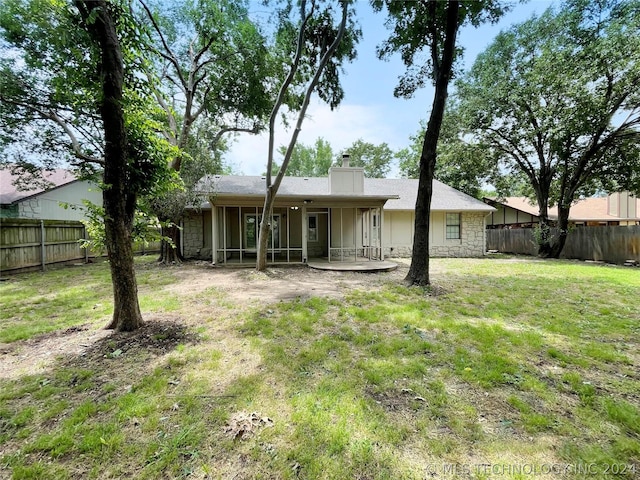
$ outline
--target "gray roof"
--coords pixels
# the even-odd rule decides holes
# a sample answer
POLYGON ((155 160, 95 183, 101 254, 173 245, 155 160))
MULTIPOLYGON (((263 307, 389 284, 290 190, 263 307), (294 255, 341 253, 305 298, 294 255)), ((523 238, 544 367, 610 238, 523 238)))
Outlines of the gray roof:
MULTIPOLYGON (((384 208, 388 210, 414 210, 418 189, 418 179, 408 179, 364 178, 364 193, 360 195, 351 195, 355 198, 374 197, 379 198, 384 197, 388 198, 384 208)), ((203 193, 222 195, 245 196, 265 196, 265 182, 264 177, 256 176, 216 176, 205 176, 199 183, 197 189, 203 193)), ((433 193, 431 209, 435 211, 481 211, 492 212, 494 208, 435 179, 433 185, 433 193)), ((331 197, 328 177, 284 177, 278 192, 278 196, 305 197, 331 197)))
POLYGON ((14 175, 10 167, 0 169, 0 204, 11 204, 42 193, 77 181, 77 179, 71 171, 63 169, 56 169, 52 171, 48 171, 44 170, 40 172, 42 183, 28 190, 19 189, 15 184, 19 179, 19 175, 14 175))

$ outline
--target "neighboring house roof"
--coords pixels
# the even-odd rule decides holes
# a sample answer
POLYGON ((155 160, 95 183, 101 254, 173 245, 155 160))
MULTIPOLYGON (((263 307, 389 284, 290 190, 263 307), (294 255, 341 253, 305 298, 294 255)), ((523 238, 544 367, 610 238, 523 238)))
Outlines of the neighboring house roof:
MULTIPOLYGON (((346 198, 366 198, 387 199, 385 210, 414 210, 418 191, 418 179, 384 179, 364 178, 364 193, 347 195, 341 194, 337 195, 329 193, 329 177, 284 177, 278 192, 278 196, 303 198, 307 197, 346 198)), ((264 177, 256 176, 221 176, 217 175, 204 177, 198 185, 197 190, 203 193, 221 196, 251 196, 260 197, 265 195, 265 182, 264 177)), ((434 180, 431 210, 436 211, 481 211, 492 212, 494 208, 441 182, 434 180)))
POLYGON ((0 204, 11 204, 23 200, 64 185, 77 181, 76 177, 69 171, 64 169, 56 169, 52 171, 43 171, 42 178, 52 185, 48 188, 37 187, 29 190, 19 190, 14 183, 19 177, 13 174, 9 168, 0 169, 0 204))
MULTIPOLYGON (((608 197, 591 197, 589 198, 581 199, 571 206, 569 217, 569 221, 608 221, 631 220, 638 220, 638 217, 626 217, 622 218, 608 213, 608 197)), ((485 199, 493 204, 501 204, 535 216, 539 216, 539 209, 537 204, 532 204, 530 199, 526 197, 507 197, 500 201, 493 199, 485 199)), ((555 220, 558 218, 558 211, 557 206, 548 208, 548 214, 550 219, 555 220)), ((636 211, 640 213, 640 199, 636 199, 637 205, 636 211)))

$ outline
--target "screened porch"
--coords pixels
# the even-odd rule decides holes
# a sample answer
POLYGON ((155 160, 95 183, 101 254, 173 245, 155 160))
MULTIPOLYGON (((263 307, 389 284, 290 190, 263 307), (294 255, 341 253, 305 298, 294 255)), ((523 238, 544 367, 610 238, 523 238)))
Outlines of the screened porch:
MULTIPOLYGON (((312 200, 301 204, 275 206, 270 217, 270 230, 268 244, 267 261, 271 264, 307 263, 312 259, 321 259, 328 262, 349 262, 378 261, 383 259, 382 231, 383 211, 382 206, 361 207, 345 206, 314 206, 312 200)), ((236 265, 255 264, 257 251, 259 226, 263 215, 262 206, 224 205, 213 205, 212 214, 213 263, 220 265, 236 265)))

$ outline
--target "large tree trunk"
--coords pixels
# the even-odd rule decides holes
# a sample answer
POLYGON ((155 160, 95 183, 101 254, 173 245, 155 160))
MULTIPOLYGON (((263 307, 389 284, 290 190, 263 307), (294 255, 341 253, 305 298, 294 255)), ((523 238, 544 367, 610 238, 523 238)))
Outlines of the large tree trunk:
POLYGON ((183 262, 184 258, 181 252, 181 242, 180 229, 175 223, 168 220, 164 220, 171 223, 168 225, 162 227, 162 237, 158 262, 168 264, 178 264, 183 262))
MULTIPOLYGON (((448 87, 452 71, 458 22, 459 1, 449 1, 447 8, 447 22, 444 42, 439 67, 434 64, 435 74, 435 93, 431 113, 425 134, 420 161, 420 169, 418 193, 415 214, 415 226, 411 265, 405 280, 409 285, 418 285, 425 286, 430 284, 429 269, 429 241, 431 202, 433 189, 433 181, 437 157, 436 151, 448 94, 448 87)), ((432 46, 432 51, 439 50, 432 46)), ((434 37, 433 42, 438 42, 434 37)))
POLYGON ((539 220, 536 240, 538 244, 538 256, 542 258, 550 257, 552 241, 551 223, 548 216, 548 209, 549 189, 547 186, 540 184, 536 193, 539 210, 539 220))
POLYGON ((551 255, 552 247, 552 243, 553 239, 552 234, 550 221, 547 214, 543 215, 540 215, 539 218, 538 228, 536 241, 538 242, 538 256, 542 258, 549 258, 551 255))
POLYGON ((558 221, 557 225, 559 232, 556 241, 552 245, 548 257, 551 258, 559 258, 559 257, 565 246, 569 230, 569 214, 570 208, 559 204, 558 209, 558 221))
POLYGON ((111 13, 111 6, 104 0, 78 0, 76 3, 83 17, 86 27, 100 45, 101 57, 100 70, 103 94, 100 104, 100 112, 104 127, 105 145, 105 157, 103 198, 105 214, 106 245, 109 258, 114 295, 114 309, 112 321, 106 328, 114 328, 120 331, 130 331, 139 328, 143 322, 138 303, 132 241, 133 222, 137 197, 129 184, 128 145, 123 106, 124 65, 115 23, 111 13), (95 19, 89 19, 95 13, 95 19))

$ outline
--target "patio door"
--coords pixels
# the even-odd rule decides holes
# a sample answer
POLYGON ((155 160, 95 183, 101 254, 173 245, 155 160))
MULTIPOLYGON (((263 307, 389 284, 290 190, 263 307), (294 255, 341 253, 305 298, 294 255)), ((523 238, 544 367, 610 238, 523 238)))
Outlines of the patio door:
MULTIPOLYGON (((259 227, 262 220, 262 215, 260 214, 247 213, 244 217, 244 245, 247 250, 257 250, 258 242, 259 227)), ((280 249, 280 214, 274 214, 272 217, 270 226, 268 244, 268 249, 280 249)))

